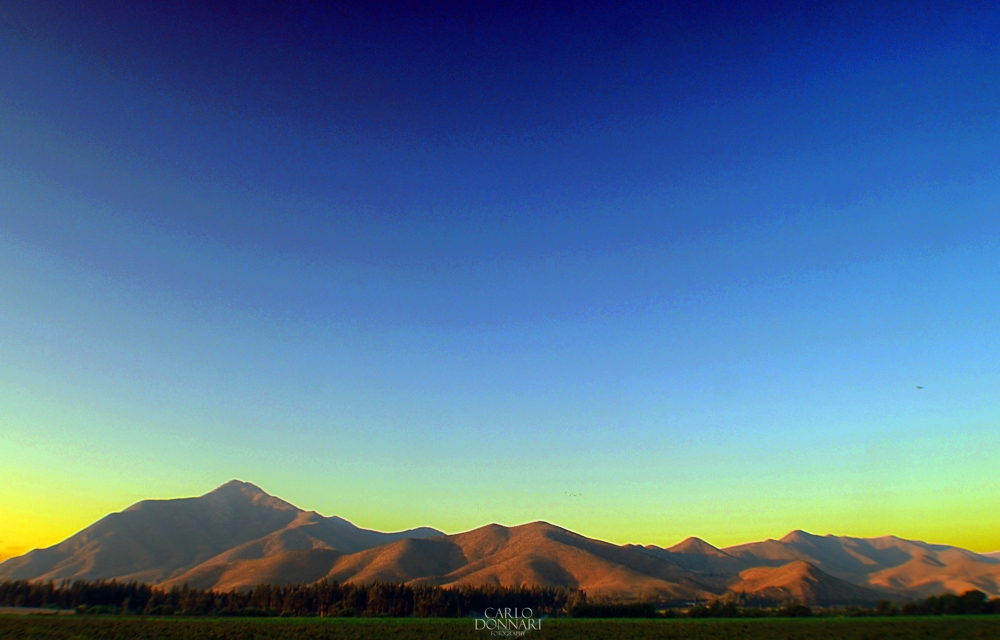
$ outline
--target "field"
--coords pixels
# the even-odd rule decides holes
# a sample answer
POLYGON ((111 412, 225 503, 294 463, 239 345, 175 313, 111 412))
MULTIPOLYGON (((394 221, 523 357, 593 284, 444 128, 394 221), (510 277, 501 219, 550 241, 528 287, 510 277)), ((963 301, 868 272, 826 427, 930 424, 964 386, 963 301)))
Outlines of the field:
MULTIPOLYGON (((212 619, 181 619, 39 616, 0 616, 0 638, 43 640, 360 640, 391 639, 395 640, 491 638, 489 631, 476 631, 470 619, 212 619)), ((525 636, 540 639, 566 639, 763 640, 872 640, 881 639, 904 640, 971 639, 994 640, 1000 637, 1000 617, 994 616, 956 617, 701 620, 544 620, 541 631, 529 633, 525 636)))

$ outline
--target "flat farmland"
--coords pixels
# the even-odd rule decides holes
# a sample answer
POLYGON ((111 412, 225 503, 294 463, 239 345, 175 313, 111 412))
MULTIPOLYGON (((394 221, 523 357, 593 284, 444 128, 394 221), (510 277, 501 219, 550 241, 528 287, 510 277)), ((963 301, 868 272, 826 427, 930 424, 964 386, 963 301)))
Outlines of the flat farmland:
MULTIPOLYGON (((1 639, 64 640, 312 640, 438 639, 442 640, 497 637, 484 630, 476 631, 473 619, 316 619, 184 618, 49 616, 0 616, 0 635, 1 639)), ((919 640, 1000 639, 1000 616, 951 617, 682 620, 545 620, 540 631, 528 632, 525 637, 544 639, 646 639, 683 640, 874 640, 878 639, 919 640)))

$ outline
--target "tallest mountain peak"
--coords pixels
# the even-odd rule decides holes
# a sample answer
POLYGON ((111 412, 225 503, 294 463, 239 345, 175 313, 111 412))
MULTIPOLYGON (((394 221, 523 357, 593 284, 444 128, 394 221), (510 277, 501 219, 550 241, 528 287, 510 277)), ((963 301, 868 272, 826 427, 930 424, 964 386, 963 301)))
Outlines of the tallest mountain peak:
POLYGON ((208 493, 212 494, 224 492, 238 491, 242 493, 248 493, 265 495, 269 495, 258 486, 248 482, 242 481, 238 479, 233 479, 216 488, 208 493))
POLYGON ((266 492, 256 485, 236 479, 232 479, 201 497, 230 504, 241 504, 250 503, 258 506, 286 510, 300 511, 297 507, 266 492))

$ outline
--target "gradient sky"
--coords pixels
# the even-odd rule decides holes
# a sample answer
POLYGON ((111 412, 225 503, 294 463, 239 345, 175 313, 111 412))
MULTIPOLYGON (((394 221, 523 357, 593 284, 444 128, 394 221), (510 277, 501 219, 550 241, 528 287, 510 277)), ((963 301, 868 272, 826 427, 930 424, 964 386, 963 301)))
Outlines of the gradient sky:
POLYGON ((1000 548, 1000 10, 996 3, 581 3, 581 10, 527 3, 368 4, 322 9, 295 3, 36 2, 0 4, 0 557, 51 544, 140 499, 198 495, 236 477, 304 507, 383 530, 430 524, 449 532, 542 519, 609 541, 672 544, 691 534, 723 546, 795 530, 860 536, 893 534, 987 551, 1000 548))

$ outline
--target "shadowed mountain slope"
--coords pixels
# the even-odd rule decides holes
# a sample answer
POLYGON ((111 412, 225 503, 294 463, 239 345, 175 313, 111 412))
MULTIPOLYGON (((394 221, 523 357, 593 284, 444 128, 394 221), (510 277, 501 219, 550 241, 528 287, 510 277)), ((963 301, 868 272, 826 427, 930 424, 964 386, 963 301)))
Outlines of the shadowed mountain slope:
POLYGON ((864 539, 830 535, 819 536, 800 531, 793 531, 780 540, 769 540, 730 547, 722 550, 752 566, 782 566, 793 560, 805 561, 833 576, 863 586, 911 592, 915 595, 938 594, 947 591, 959 593, 976 588, 994 597, 1000 595, 1000 560, 951 546, 931 544, 889 536, 864 539))
POLYGON ((903 590, 923 596, 936 595, 946 592, 961 593, 971 590, 979 590, 993 597, 1000 596, 1000 560, 981 555, 959 548, 918 543, 913 550, 911 558, 902 564, 882 570, 868 576, 868 584, 898 590, 903 590))
POLYGON ((652 555, 669 561, 688 570, 716 577, 728 578, 749 566, 744 560, 732 556, 721 550, 696 537, 689 537, 680 543, 666 549, 652 545, 637 547, 652 555))
POLYGON ((0 580, 117 579, 121 581, 133 580, 157 584, 170 580, 219 555, 257 540, 268 538, 257 550, 243 549, 244 558, 262 558, 283 551, 338 545, 349 553, 407 536, 441 535, 437 530, 425 529, 389 534, 361 529, 340 518, 324 518, 313 513, 314 520, 307 522, 309 514, 251 484, 233 480, 200 497, 179 499, 142 501, 118 513, 111 514, 58 545, 33 551, 0 564, 0 580), (284 537, 279 533, 286 528, 292 529, 284 537), (315 528, 307 529, 305 524, 314 524, 315 528))
POLYGON ((269 556, 228 562, 206 562, 160 585, 165 588, 178 587, 186 584, 192 587, 224 591, 249 588, 263 583, 281 584, 311 583, 322 579, 330 567, 342 554, 331 549, 313 549, 280 552, 269 556))
POLYGON ((872 603, 884 597, 882 593, 850 583, 827 574, 805 561, 796 560, 779 567, 757 567, 742 571, 730 586, 730 591, 754 599, 775 602, 781 602, 791 599, 820 605, 866 603, 872 603))

